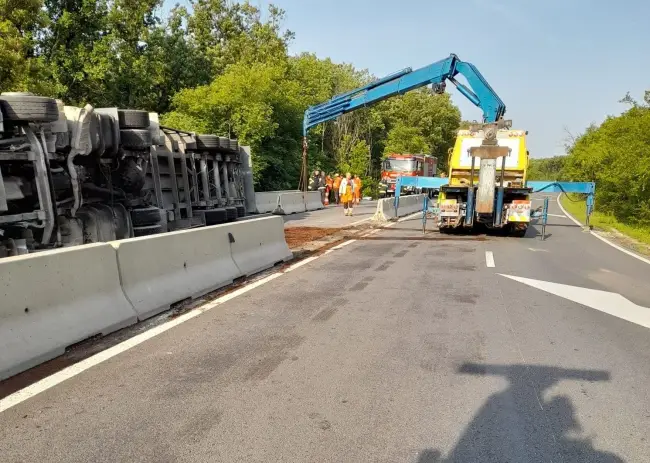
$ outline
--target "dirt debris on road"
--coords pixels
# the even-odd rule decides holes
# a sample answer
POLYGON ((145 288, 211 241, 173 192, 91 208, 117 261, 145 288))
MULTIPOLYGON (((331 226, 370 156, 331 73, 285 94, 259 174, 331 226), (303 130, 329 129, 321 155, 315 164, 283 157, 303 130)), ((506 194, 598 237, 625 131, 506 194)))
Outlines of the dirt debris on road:
POLYGON ((319 240, 326 237, 337 233, 341 231, 341 228, 330 228, 308 227, 293 227, 291 228, 285 228, 285 234, 286 242, 290 249, 294 249, 299 248, 308 243, 319 240))

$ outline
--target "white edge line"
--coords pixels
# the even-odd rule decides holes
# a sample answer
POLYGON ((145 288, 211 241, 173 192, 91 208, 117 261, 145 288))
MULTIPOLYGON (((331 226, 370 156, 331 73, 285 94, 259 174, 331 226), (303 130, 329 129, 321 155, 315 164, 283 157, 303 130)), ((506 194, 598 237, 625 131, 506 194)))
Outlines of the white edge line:
POLYGON ((355 226, 364 222, 368 221, 372 219, 372 217, 368 217, 368 218, 363 219, 352 223, 347 226, 355 226))
POLYGON ((647 264, 650 264, 650 260, 643 257, 616 244, 607 239, 595 232, 591 231, 592 235, 602 241, 618 250, 635 258, 647 264))
POLYGON ((495 267, 494 256, 492 251, 485 251, 486 265, 489 268, 493 268, 495 267))
POLYGON ((562 205, 560 201, 560 197, 562 193, 557 196, 556 200, 558 205, 563 213, 569 218, 577 225, 581 227, 585 226, 581 223, 565 210, 562 205))
POLYGON ((411 214, 401 218, 397 220, 397 223, 399 223, 410 219, 414 217, 422 214, 422 211, 418 211, 411 214))
MULTIPOLYGON (((358 241, 353 239, 344 242, 328 250, 321 254, 304 259, 290 266, 283 271, 274 273, 235 290, 201 306, 197 307, 174 319, 152 328, 83 360, 61 370, 26 387, 0 400, 0 413, 5 411, 83 372, 132 348, 189 320, 245 293, 315 260, 334 251, 358 241)), ((366 236, 381 231, 380 228, 361 236, 366 236)), ((387 227, 393 226, 396 222, 391 222, 387 227)))
MULTIPOLYGON (((622 247, 616 244, 605 238, 596 232, 590 230, 590 234, 595 237, 614 248, 647 264, 650 264, 650 260, 637 254, 622 247)), ((583 227, 583 225, 564 209, 560 201, 560 194, 557 197, 557 203, 560 208, 564 214, 580 227, 583 227)))
POLYGON ((322 256, 344 247, 355 242, 357 240, 349 240, 342 243, 320 255, 312 256, 293 264, 283 271, 276 272, 235 290, 216 299, 193 309, 182 315, 137 335, 83 360, 67 367, 20 390, 0 400, 0 413, 5 411, 47 390, 52 388, 77 375, 138 345, 226 302, 282 276, 284 274, 301 267, 313 261, 322 256))

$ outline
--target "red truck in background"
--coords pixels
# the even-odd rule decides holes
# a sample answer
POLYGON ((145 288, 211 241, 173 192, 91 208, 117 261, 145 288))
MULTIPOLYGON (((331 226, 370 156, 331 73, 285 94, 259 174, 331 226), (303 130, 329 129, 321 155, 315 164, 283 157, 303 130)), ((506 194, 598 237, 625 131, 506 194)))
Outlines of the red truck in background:
MULTIPOLYGON (((426 176, 430 177, 435 176, 437 169, 437 160, 434 156, 421 154, 414 155, 412 154, 391 154, 382 162, 381 183, 381 187, 380 191, 383 196, 393 196, 395 192, 395 185, 398 176, 426 176)), ((414 192, 412 187, 405 187, 403 193, 409 194, 414 192)))

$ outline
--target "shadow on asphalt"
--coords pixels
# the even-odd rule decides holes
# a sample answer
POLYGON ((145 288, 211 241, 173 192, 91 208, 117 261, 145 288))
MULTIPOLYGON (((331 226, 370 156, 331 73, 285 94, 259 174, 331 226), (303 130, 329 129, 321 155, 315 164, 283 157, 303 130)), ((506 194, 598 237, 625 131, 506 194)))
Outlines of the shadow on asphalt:
POLYGON ((561 380, 570 380, 586 382, 610 381, 610 373, 602 370, 584 370, 532 365, 498 365, 465 363, 458 368, 458 374, 480 376, 500 376, 510 381, 508 388, 489 397, 462 434, 455 447, 445 459, 439 450, 429 448, 420 452, 417 463, 522 462, 554 461, 558 453, 565 462, 621 463, 623 459, 611 452, 595 449, 591 439, 573 437, 582 430, 573 405, 567 396, 556 396, 548 400, 544 400, 545 391, 561 380))

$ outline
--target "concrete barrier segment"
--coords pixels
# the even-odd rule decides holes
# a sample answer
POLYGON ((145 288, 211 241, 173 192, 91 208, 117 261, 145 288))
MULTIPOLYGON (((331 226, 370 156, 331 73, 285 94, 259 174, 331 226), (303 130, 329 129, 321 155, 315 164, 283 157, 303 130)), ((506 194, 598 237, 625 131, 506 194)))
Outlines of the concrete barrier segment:
POLYGON ((190 298, 195 298, 229 284, 241 275, 231 256, 229 230, 230 223, 195 229, 111 242, 117 253, 117 263, 124 293, 131 303, 140 320, 148 318, 170 308, 171 304, 190 298))
POLYGON ((98 243, 0 259, 0 379, 6 378, 63 354, 66 347, 99 334, 105 335, 135 323, 137 319, 133 308, 126 298, 120 286, 115 249, 108 243, 98 243))
POLYGON ((284 232, 284 220, 280 217, 265 217, 226 225, 232 237, 231 247, 232 257, 241 274, 247 276, 269 268, 277 263, 286 261, 292 258, 293 256, 287 245, 284 232))
POLYGON ((320 191, 309 191, 304 194, 305 203, 305 207, 306 211, 311 211, 325 208, 321 200, 321 195, 320 191))
POLYGON ((305 204, 305 200, 303 192, 298 191, 298 192, 279 193, 278 208, 272 213, 282 215, 289 215, 289 214, 305 212, 306 210, 305 204))

